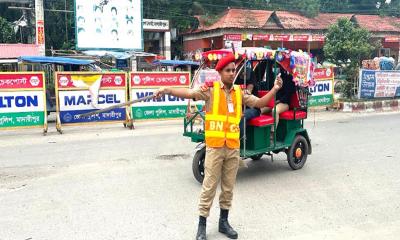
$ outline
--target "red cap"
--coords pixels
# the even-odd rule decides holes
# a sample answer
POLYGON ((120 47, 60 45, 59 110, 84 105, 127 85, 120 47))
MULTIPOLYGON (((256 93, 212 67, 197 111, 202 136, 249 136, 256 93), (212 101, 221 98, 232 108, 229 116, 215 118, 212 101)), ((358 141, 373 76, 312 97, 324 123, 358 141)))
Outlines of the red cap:
POLYGON ((215 68, 216 71, 220 71, 224 69, 227 65, 233 62, 235 62, 235 58, 234 54, 230 53, 226 55, 226 56, 219 60, 215 68))

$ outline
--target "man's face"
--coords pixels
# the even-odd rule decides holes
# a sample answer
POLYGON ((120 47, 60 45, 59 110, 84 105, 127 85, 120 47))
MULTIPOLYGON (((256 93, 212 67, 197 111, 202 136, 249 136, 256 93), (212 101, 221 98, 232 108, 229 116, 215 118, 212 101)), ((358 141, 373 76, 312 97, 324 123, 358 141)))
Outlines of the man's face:
POLYGON ((221 81, 225 84, 233 84, 234 79, 236 71, 235 66, 235 62, 234 64, 233 62, 229 64, 223 69, 219 72, 221 77, 221 81))

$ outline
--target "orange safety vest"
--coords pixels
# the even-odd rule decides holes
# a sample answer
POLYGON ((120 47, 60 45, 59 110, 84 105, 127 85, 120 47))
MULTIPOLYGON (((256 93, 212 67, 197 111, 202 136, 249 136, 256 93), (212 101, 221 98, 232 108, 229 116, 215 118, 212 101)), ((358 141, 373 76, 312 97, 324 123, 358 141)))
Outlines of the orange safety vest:
POLYGON ((221 84, 219 81, 215 81, 213 85, 213 94, 210 95, 212 103, 211 109, 207 109, 205 117, 205 138, 206 146, 218 148, 222 147, 226 144, 227 148, 235 149, 240 147, 240 132, 239 125, 242 113, 242 95, 240 87, 234 84, 234 91, 230 91, 230 98, 232 101, 232 107, 230 110, 227 101, 229 99, 225 90, 221 88, 221 84))

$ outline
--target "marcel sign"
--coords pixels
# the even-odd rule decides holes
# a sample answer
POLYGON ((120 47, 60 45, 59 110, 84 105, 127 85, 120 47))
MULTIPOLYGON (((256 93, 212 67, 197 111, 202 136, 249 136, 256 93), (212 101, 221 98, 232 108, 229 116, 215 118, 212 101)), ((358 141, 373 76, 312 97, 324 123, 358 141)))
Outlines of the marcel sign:
POLYGON ((126 108, 124 107, 118 108, 105 112, 86 117, 80 117, 79 115, 108 107, 117 104, 126 102, 127 98, 126 93, 126 86, 127 82, 125 73, 56 73, 57 100, 57 104, 60 124, 65 125, 98 122, 125 122, 127 119, 126 108))
MULTIPOLYGON (((130 84, 130 100, 133 100, 145 97, 153 94, 159 87, 164 86, 182 88, 188 88, 190 83, 190 73, 183 72, 163 73, 158 73, 150 72, 148 73, 137 72, 131 73, 130 84)), ((186 99, 174 97, 175 96, 166 95, 158 99, 152 99, 132 105, 131 110, 133 119, 139 120, 158 119, 168 119, 177 118, 185 116, 188 101, 186 99)))
POLYGON ((43 127, 46 132, 47 130, 46 99, 44 77, 43 73, 0 73, 0 129, 17 128, 43 127))
POLYGON ((314 79, 316 83, 313 87, 309 87, 309 90, 312 95, 310 96, 309 101, 309 106, 313 107, 314 106, 323 106, 332 105, 334 100, 333 97, 333 88, 334 74, 332 68, 319 68, 314 70, 314 79))

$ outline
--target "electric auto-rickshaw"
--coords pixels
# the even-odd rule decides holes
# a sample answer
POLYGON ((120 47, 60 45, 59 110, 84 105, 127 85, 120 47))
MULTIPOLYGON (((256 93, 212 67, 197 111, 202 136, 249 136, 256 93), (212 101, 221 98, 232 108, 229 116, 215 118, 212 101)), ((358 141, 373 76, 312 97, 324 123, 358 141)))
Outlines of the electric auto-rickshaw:
MULTIPOLYGON (((275 121, 276 109, 275 98, 266 107, 273 109, 270 113, 263 114, 245 123, 240 152, 243 159, 250 158, 255 161, 260 160, 263 155, 269 155, 273 160, 273 155, 282 152, 286 153, 289 166, 294 170, 302 169, 308 157, 312 152, 311 140, 304 126, 304 121, 308 115, 308 86, 313 84, 313 65, 309 55, 304 52, 289 51, 284 49, 276 50, 261 48, 242 48, 237 50, 231 49, 213 50, 202 53, 202 61, 201 66, 194 76, 191 86, 193 88, 199 87, 209 81, 219 81, 219 74, 213 69, 217 61, 230 52, 234 51, 237 60, 235 81, 240 76, 244 76, 244 83, 249 76, 248 71, 254 71, 259 86, 258 97, 262 97, 272 88, 275 77, 278 73, 279 65, 290 73, 296 83, 296 92, 291 96, 289 110, 280 114, 278 126, 275 121)), ((203 103, 192 100, 188 103, 187 115, 184 119, 184 136, 191 138, 192 142, 199 143, 195 150, 195 154, 193 158, 192 168, 195 179, 201 183, 204 178, 205 144, 204 127, 205 112, 203 103)))

